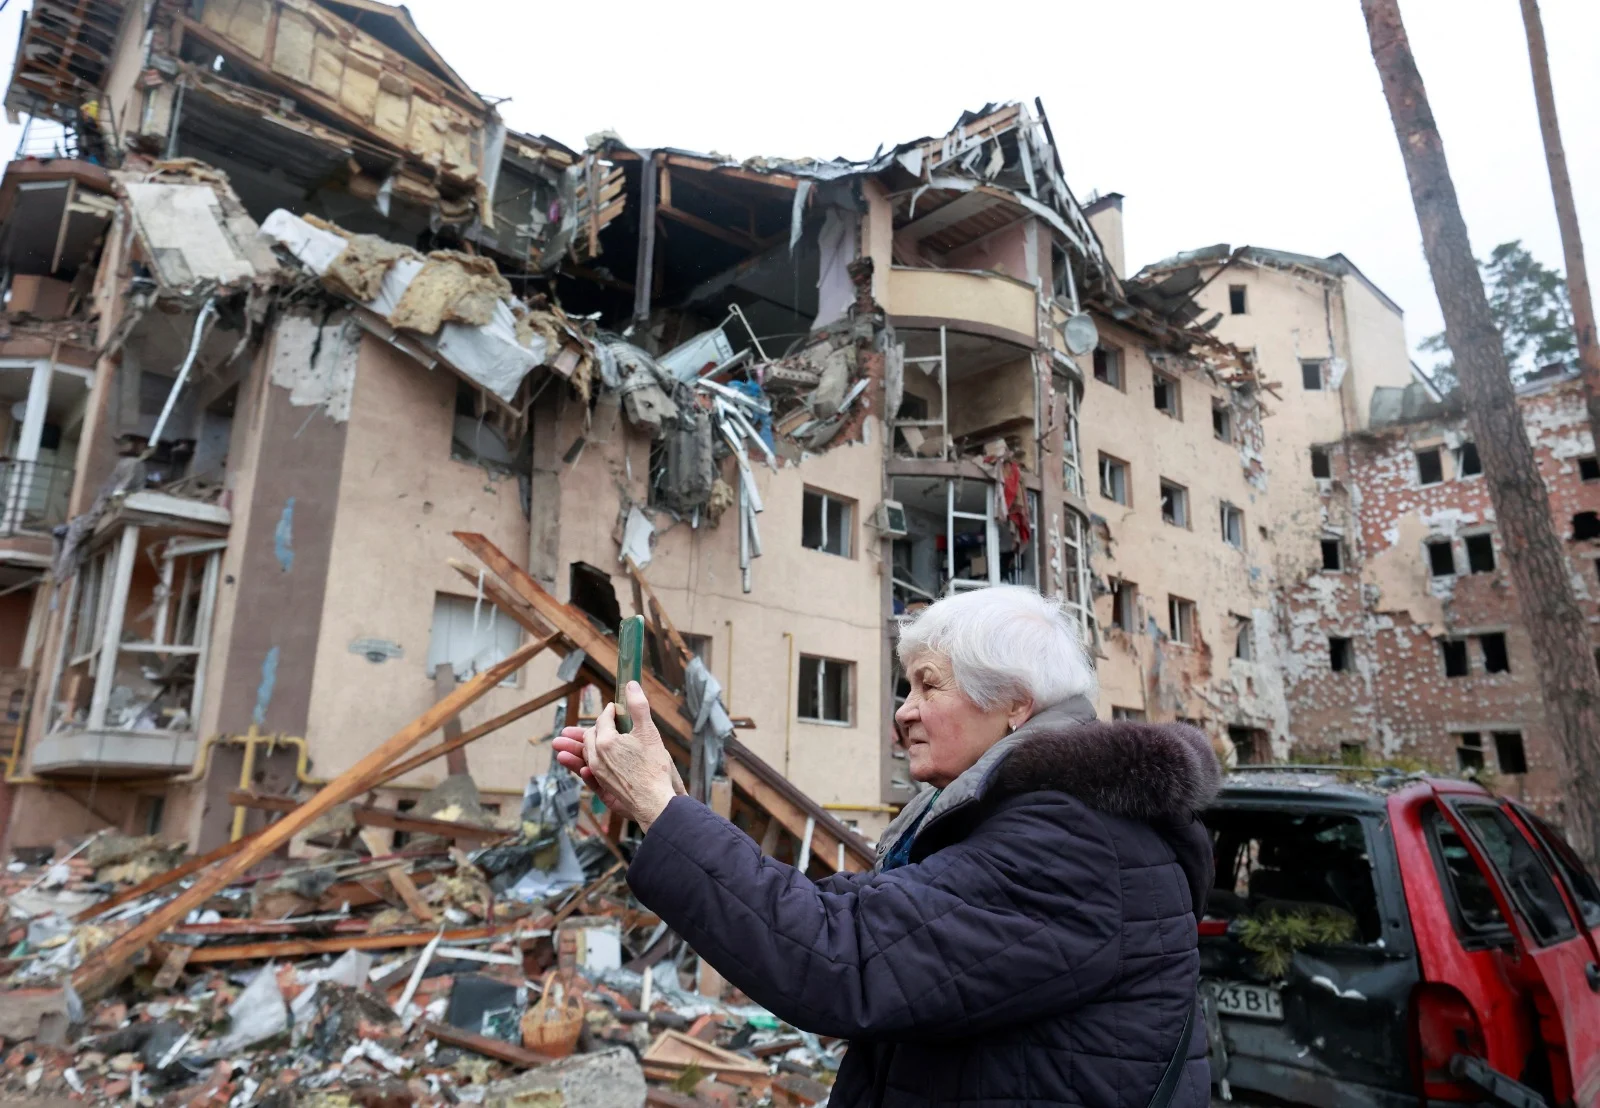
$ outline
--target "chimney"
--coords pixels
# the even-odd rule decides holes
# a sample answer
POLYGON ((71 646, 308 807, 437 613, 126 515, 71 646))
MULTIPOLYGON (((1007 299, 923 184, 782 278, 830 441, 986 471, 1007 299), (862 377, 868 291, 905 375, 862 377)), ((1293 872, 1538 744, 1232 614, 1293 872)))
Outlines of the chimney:
POLYGON ((1084 214, 1100 241, 1105 255, 1117 277, 1121 279, 1126 277, 1122 212, 1123 194, 1112 192, 1102 196, 1084 208, 1084 214))

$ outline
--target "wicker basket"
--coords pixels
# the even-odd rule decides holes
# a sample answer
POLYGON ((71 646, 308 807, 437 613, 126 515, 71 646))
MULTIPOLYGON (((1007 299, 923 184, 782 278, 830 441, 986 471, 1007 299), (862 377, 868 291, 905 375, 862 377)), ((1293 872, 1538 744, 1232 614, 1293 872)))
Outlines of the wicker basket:
POLYGON ((584 1024, 585 1006, 581 994, 571 989, 571 982, 552 971, 543 978, 541 996, 524 1014, 521 1024, 524 1048, 551 1058, 567 1057, 574 1051, 584 1024))

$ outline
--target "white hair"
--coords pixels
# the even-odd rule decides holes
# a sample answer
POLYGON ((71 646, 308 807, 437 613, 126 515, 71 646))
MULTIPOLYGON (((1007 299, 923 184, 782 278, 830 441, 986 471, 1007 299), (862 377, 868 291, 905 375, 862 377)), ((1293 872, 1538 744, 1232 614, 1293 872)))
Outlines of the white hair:
POLYGON ((1031 699, 1037 712, 1077 695, 1094 699, 1098 681, 1081 642, 1081 631, 1059 602, 1025 586, 1000 585, 947 596, 902 623, 897 650, 902 666, 908 669, 921 657, 932 654, 947 657, 960 692, 986 711, 1004 703, 1031 699))

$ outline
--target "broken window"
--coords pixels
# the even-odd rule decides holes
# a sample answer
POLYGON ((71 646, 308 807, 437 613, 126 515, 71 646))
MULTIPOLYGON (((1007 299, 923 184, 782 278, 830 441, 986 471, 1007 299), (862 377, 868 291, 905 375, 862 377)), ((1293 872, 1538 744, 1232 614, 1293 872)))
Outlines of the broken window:
POLYGON ((1290 808, 1212 806, 1204 817, 1213 839, 1215 864, 1214 886, 1207 898, 1207 917, 1224 919, 1261 918, 1275 912, 1289 914, 1313 913, 1348 920, 1352 941, 1368 944, 1380 941, 1382 929, 1367 833, 1362 821, 1350 815, 1306 811, 1302 803, 1290 808))
POLYGON ((801 654, 800 660, 797 717, 803 721, 849 725, 851 721, 851 694, 853 663, 839 660, 801 654))
POLYGON ((1214 435, 1219 440, 1232 443, 1233 439, 1233 426, 1232 411, 1224 402, 1214 401, 1212 410, 1214 435))
POLYGON ((1253 638, 1253 621, 1247 618, 1239 617, 1234 656, 1237 660, 1253 661, 1255 657, 1253 638))
MULTIPOLYGON (((491 601, 436 592, 427 661, 427 675, 432 678, 438 665, 449 663, 458 681, 463 681, 497 664, 521 646, 523 634, 521 626, 500 612, 491 601)), ((501 683, 507 687, 518 684, 517 675, 511 675, 501 683)))
POLYGON ((1446 677, 1455 678, 1469 676, 1470 672, 1467 641, 1459 639, 1439 639, 1446 677))
POLYGON ((457 379, 455 409, 451 445, 451 459, 505 473, 515 472, 515 454, 501 426, 505 413, 491 405, 483 391, 464 379, 457 379))
POLYGON ((1526 754, 1521 733, 1516 731, 1496 731, 1494 735, 1497 762, 1500 772, 1509 775, 1519 775, 1527 772, 1526 754))
POLYGON ((1464 539, 1464 545, 1468 561, 1469 572, 1474 574, 1495 572, 1496 560, 1492 535, 1487 533, 1467 535, 1464 539))
POLYGON ((1100 487, 1100 495, 1104 498, 1124 505, 1128 505, 1129 467, 1126 463, 1103 453, 1099 455, 1100 487))
POLYGON ((1581 480, 1588 482, 1600 480, 1600 459, 1593 455, 1578 457, 1578 467, 1581 480))
POLYGON ((1231 315, 1241 315, 1247 313, 1247 287, 1243 285, 1230 285, 1229 290, 1229 309, 1231 315))
POLYGON ((1323 538, 1321 542, 1322 568, 1325 571, 1339 571, 1343 569, 1342 542, 1338 539, 1323 538))
POLYGON ((1509 655, 1506 635, 1502 633, 1489 633, 1479 636, 1485 671, 1490 674, 1510 672, 1509 655))
POLYGON ((1518 805, 1517 814, 1533 831, 1565 878, 1568 887, 1579 907, 1582 919, 1591 927, 1600 926, 1600 886, 1564 837, 1535 815, 1518 805))
POLYGON ((1080 445, 1080 391, 1076 384, 1068 384, 1065 389, 1066 399, 1062 449, 1064 485, 1068 492, 1079 497, 1086 496, 1081 468, 1082 460, 1080 445))
POLYGON ((1172 640, 1178 643, 1188 645, 1193 643, 1196 624, 1196 606, 1193 601, 1169 595, 1169 634, 1172 640))
POLYGON ((804 491, 802 529, 802 545, 806 548, 845 557, 852 557, 852 534, 853 502, 818 490, 808 488, 804 491))
POLYGON ((1093 375, 1096 380, 1118 389, 1123 389, 1122 356, 1119 348, 1101 345, 1096 347, 1093 354, 1093 375))
POLYGON ((697 658, 709 668, 712 664, 712 640, 710 636, 685 632, 680 632, 680 637, 692 655, 697 658))
POLYGON ((1313 447, 1310 452, 1311 456, 1311 468, 1312 476, 1317 479, 1331 479, 1331 457, 1327 448, 1313 447))
POLYGON ((1154 408, 1175 419, 1181 419, 1181 394, 1178 380, 1166 374, 1152 372, 1154 408))
POLYGON ((1322 360, 1302 360, 1301 367, 1303 389, 1307 391, 1322 391, 1324 387, 1325 373, 1324 374, 1325 364, 1322 360))
POLYGON ((1340 741, 1340 761, 1342 765, 1357 766, 1364 764, 1366 755, 1366 748, 1363 743, 1356 741, 1340 741))
POLYGON ((1116 580, 1112 582, 1112 625, 1124 631, 1132 633, 1138 629, 1137 604, 1137 586, 1130 581, 1116 580))
POLYGON ((1465 950, 1491 949, 1510 942, 1510 933, 1488 881, 1453 827, 1436 807, 1431 805, 1425 810, 1424 824, 1428 832, 1436 869, 1440 875, 1455 929, 1465 950))
POLYGON ((1112 720, 1120 720, 1141 721, 1146 718, 1146 712, 1141 709, 1112 706, 1112 720))
POLYGON ((1259 764, 1269 761, 1269 745, 1264 732, 1258 729, 1230 725, 1228 729, 1228 736, 1234 747, 1236 763, 1240 765, 1259 764))
POLYGON ((1067 305, 1076 303, 1073 278, 1070 269, 1071 260, 1068 250, 1060 243, 1052 241, 1051 252, 1052 296, 1067 305))
POLYGON ((1497 804, 1460 804, 1457 812, 1481 843, 1506 892, 1533 932, 1537 943, 1548 944, 1576 937, 1576 928, 1551 874, 1533 847, 1497 804))
POLYGON ((1064 591, 1063 602, 1076 619, 1081 630, 1087 634, 1093 621, 1092 607, 1085 600, 1091 596, 1088 567, 1083 538, 1084 523, 1080 515, 1067 506, 1064 510, 1063 550, 1064 591))
POLYGON ((1463 443, 1455 449, 1456 470, 1457 476, 1462 478, 1467 477, 1481 475, 1483 471, 1476 444, 1470 441, 1463 443))
POLYGON ((1426 486, 1436 484, 1444 480, 1441 453, 1439 448, 1435 447, 1415 452, 1419 485, 1426 486))
POLYGON ((1468 731, 1457 734, 1457 753, 1458 769, 1464 772, 1480 771, 1484 765, 1484 752, 1481 732, 1468 731))
POLYGON ((1572 539, 1578 541, 1600 539, 1600 515, 1593 511, 1577 512, 1573 517, 1572 524, 1573 528, 1572 539))
POLYGON ((1348 672, 1354 670, 1354 662, 1353 641, 1350 637, 1331 636, 1328 640, 1330 667, 1333 672, 1348 672))
POLYGON ((1452 543, 1447 539, 1429 540, 1426 544, 1431 576, 1436 577, 1451 576, 1455 574, 1455 568, 1452 543))
POLYGON ((1242 510, 1224 501, 1220 508, 1220 525, 1223 541, 1234 548, 1243 549, 1244 521, 1242 510))
POLYGON ((1160 483, 1161 505, 1161 513, 1164 521, 1175 526, 1189 527, 1188 498, 1187 490, 1182 486, 1164 479, 1160 483))

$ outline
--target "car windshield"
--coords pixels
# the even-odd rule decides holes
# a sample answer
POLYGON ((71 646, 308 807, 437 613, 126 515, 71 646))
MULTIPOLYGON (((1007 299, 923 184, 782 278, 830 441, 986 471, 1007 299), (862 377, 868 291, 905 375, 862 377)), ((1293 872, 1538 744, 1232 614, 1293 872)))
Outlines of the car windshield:
POLYGON ((1212 808, 1204 817, 1213 837, 1216 866, 1215 884, 1208 900, 1207 917, 1228 920, 1284 915, 1301 916, 1329 923, 1329 934, 1345 933, 1351 940, 1371 944, 1381 937, 1381 926, 1366 833, 1361 821, 1352 815, 1259 808, 1212 808))

